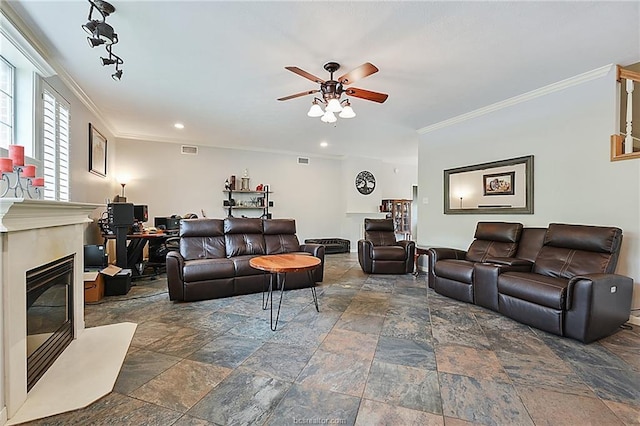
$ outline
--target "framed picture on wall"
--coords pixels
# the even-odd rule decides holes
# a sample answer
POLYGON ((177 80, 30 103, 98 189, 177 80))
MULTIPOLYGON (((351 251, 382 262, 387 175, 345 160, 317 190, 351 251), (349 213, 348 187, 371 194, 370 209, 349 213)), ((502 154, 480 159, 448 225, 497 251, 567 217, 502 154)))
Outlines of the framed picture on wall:
POLYGON ((484 195, 514 195, 515 171, 511 171, 511 172, 488 174, 483 175, 483 183, 484 195))
POLYGON ((89 171, 99 176, 106 177, 107 169, 107 139, 89 122, 89 171))

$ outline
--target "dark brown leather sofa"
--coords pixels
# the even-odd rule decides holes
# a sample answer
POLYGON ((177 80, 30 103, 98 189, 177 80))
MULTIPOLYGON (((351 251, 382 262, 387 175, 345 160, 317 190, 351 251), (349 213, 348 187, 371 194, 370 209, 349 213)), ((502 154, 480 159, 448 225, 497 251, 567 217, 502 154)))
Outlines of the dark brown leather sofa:
MULTIPOLYGON (((588 343, 610 335, 629 319, 633 286, 632 278, 614 274, 622 240, 622 232, 620 228, 563 224, 550 224, 548 228, 524 228, 514 256, 498 257, 487 256, 481 261, 474 264, 471 283, 473 299, 467 301, 496 311, 515 320, 551 333, 588 343)), ((429 280, 436 283, 435 291, 439 293, 456 296, 448 287, 457 285, 439 279, 439 271, 443 270, 437 255, 446 250, 433 248, 429 254, 429 280)))
POLYGON ((404 274, 413 272, 415 251, 415 242, 407 240, 396 241, 393 219, 371 219, 367 218, 364 220, 365 234, 365 238, 358 241, 358 257, 361 268, 365 273, 380 274, 404 274))
MULTIPOLYGON (((324 261, 324 246, 317 244, 300 244, 296 235, 295 219, 227 218, 225 219, 198 219, 182 220, 180 224, 180 252, 169 252, 166 259, 168 287, 170 300, 179 301, 193 301, 225 297, 262 291, 265 280, 264 273, 251 267, 248 261, 253 257, 261 255, 289 253, 308 253, 321 259, 321 265, 312 272, 314 283, 323 281, 324 261)), ((311 286, 306 272, 287 274, 287 289, 303 288, 311 286)))

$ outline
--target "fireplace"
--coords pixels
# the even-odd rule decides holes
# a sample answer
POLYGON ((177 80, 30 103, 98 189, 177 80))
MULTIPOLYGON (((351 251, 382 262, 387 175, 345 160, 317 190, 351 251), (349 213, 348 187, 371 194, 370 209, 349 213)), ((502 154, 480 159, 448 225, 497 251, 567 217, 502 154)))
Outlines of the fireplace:
POLYGON ((84 330, 83 269, 83 255, 85 228, 90 221, 89 216, 99 205, 92 204, 1 198, 0 204, 0 328, 2 335, 0 342, 0 424, 14 416, 27 399, 27 393, 36 390, 43 381, 36 378, 46 368, 39 361, 43 355, 49 356, 57 351, 62 352, 66 346, 60 349, 58 340, 80 339, 84 330), (42 286, 37 281, 49 281, 48 274, 56 275, 61 272, 59 277, 51 279, 52 286, 42 286), (36 284, 28 297, 26 289, 34 277, 36 284), (50 341, 51 332, 55 337, 50 341))
POLYGON ((71 342, 74 338, 73 323, 73 275, 75 253, 31 270, 26 272, 27 358, 27 391, 29 391, 71 342))

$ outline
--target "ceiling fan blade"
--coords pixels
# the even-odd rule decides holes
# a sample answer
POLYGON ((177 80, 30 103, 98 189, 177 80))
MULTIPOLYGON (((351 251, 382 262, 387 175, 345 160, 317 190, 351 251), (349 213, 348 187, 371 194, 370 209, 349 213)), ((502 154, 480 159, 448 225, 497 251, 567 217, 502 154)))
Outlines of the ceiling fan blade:
POLYGON ((350 88, 343 90, 347 95, 372 101, 380 103, 384 103, 387 99, 388 95, 383 93, 375 92, 357 88, 350 88))
POLYGON ((356 81, 366 77, 379 71, 377 67, 372 64, 367 62, 345 74, 338 78, 337 82, 338 81, 344 85, 352 84, 356 81))
POLYGON ((279 101, 283 101, 288 100, 299 97, 303 96, 308 95, 319 92, 321 90, 308 90, 310 91, 306 91, 295 94, 280 98, 276 99, 279 101))
POLYGON ((284 68, 286 69, 297 74, 301 76, 317 83, 320 84, 324 83, 325 81, 297 67, 289 66, 284 68))

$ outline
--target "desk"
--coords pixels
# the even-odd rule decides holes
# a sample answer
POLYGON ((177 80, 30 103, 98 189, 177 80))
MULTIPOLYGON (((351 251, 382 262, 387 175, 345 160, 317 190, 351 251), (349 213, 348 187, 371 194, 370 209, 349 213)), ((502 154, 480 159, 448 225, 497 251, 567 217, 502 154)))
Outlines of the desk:
POLYGON ((118 234, 103 234, 106 246, 107 240, 116 240, 116 265, 125 269, 131 269, 132 273, 132 278, 140 278, 143 271, 137 267, 144 264, 143 252, 146 245, 149 243, 150 251, 166 242, 167 239, 178 236, 179 234, 159 232, 157 233, 147 233, 125 234, 124 241, 118 241, 118 234), (125 247, 126 253, 122 253, 122 247, 125 247))
POLYGON ((270 304, 271 316, 271 330, 276 331, 281 305, 286 282, 286 273, 293 272, 307 271, 311 284, 311 290, 314 303, 317 311, 319 312, 315 283, 311 272, 321 263, 320 259, 314 256, 295 254, 281 254, 277 255, 268 255, 255 257, 249 260, 250 267, 270 273, 270 277, 267 297, 265 302, 265 293, 263 290, 263 310, 267 310, 267 304, 270 304), (273 319, 273 299, 272 301, 274 275, 278 283, 278 277, 282 276, 279 303, 275 323, 273 319))

